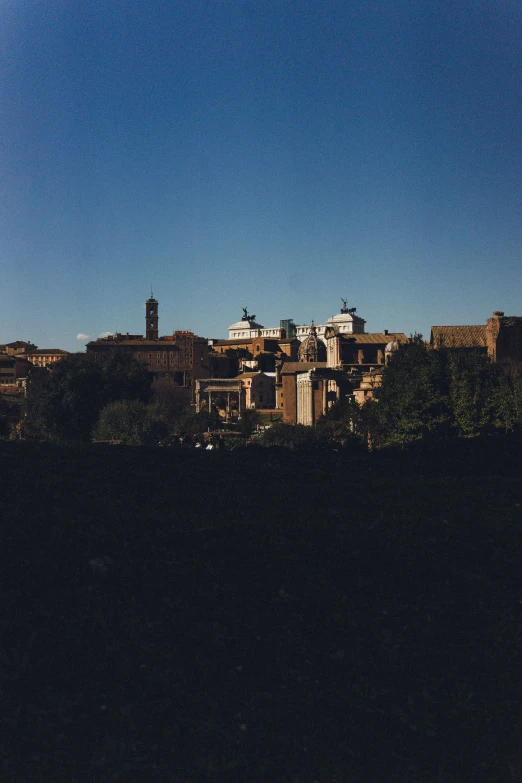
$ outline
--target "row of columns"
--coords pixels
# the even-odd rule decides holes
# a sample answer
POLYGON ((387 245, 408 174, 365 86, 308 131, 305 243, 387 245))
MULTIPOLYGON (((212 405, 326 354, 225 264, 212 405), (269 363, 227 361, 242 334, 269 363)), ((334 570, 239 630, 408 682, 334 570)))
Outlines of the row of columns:
MULTIPOLYGON (((201 411, 202 400, 201 395, 206 393, 208 396, 208 411, 212 411, 213 399, 213 395, 223 396, 224 391, 216 390, 203 390, 197 389, 196 394, 196 408, 197 412, 201 411)), ((230 418, 232 408, 231 407, 231 395, 236 393, 238 401, 238 416, 241 416, 242 412, 242 390, 237 390, 227 391, 226 394, 227 403, 226 408, 226 415, 227 419, 230 418)))

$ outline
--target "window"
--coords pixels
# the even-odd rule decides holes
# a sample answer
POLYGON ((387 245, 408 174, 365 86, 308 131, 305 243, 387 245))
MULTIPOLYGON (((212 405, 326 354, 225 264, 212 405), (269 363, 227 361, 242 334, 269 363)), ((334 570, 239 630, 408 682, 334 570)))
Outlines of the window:
POLYGON ((149 359, 153 358, 152 357, 152 353, 149 353, 149 359))
POLYGON ((137 356, 138 359, 141 359, 141 353, 138 353, 137 356))
POLYGON ((159 351, 157 354, 157 358, 159 359, 161 358, 161 354, 159 351))

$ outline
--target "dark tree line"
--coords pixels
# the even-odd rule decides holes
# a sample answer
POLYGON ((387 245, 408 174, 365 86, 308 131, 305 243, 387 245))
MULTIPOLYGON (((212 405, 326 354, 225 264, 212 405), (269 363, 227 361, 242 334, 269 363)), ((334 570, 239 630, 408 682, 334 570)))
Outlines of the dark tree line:
POLYGON ((58 442, 88 442, 92 440, 117 440, 129 445, 143 445, 156 444, 179 433, 200 434, 217 425, 219 417, 216 413, 195 414, 190 404, 190 391, 171 382, 161 380, 152 386, 150 375, 146 368, 127 354, 114 352, 105 357, 77 354, 63 358, 50 369, 35 369, 29 376, 23 419, 22 437, 58 442))
POLYGON ((99 357, 83 354, 75 354, 65 357, 50 369, 36 369, 29 375, 23 425, 23 436, 55 441, 89 441, 103 409, 108 405, 117 401, 148 403, 152 395, 150 376, 146 369, 131 357, 122 353, 112 353, 106 357, 99 357))
POLYGON ((522 429, 522 376, 517 366, 492 363, 487 356, 476 351, 461 351, 442 347, 435 350, 428 347, 419 337, 400 350, 383 370, 382 385, 375 389, 374 397, 363 406, 358 415, 357 426, 362 433, 368 432, 376 444, 390 443, 402 446, 414 441, 482 435, 495 432, 514 432, 522 429))

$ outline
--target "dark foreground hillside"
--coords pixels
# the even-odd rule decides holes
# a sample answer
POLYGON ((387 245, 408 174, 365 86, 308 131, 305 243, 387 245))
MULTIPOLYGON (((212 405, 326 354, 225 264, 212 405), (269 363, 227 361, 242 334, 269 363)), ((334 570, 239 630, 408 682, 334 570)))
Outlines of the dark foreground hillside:
POLYGON ((508 781, 513 729, 522 707, 522 475, 519 449, 495 442, 490 453, 468 445, 459 454, 347 456, 340 453, 302 455, 253 449, 228 453, 97 446, 66 448, 20 443, 0 443, 2 494, 2 606, 0 648, 0 781, 99 781, 187 783, 197 781, 319 783, 399 781, 508 781))

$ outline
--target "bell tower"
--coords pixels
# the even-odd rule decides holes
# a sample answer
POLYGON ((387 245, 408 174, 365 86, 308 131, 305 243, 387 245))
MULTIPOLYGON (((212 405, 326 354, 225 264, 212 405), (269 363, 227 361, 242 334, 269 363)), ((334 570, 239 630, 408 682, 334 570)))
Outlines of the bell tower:
POLYGON ((151 297, 145 302, 146 314, 146 340, 158 340, 158 301, 154 298, 151 289, 151 297))

